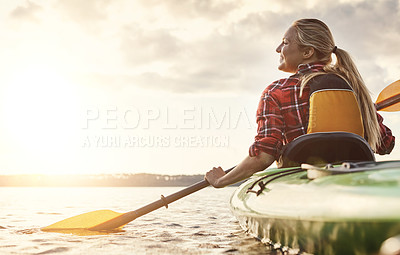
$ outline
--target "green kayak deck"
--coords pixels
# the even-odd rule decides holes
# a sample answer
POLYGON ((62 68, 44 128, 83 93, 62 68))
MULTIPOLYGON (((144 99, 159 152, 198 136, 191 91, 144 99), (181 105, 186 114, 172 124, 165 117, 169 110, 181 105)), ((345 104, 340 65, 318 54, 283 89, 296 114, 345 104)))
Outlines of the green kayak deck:
POLYGON ((251 234, 264 242, 294 249, 303 252, 319 254, 376 254, 379 250, 382 242, 389 238, 400 234, 400 161, 389 161, 385 162, 371 162, 363 167, 349 169, 350 173, 330 175, 321 177, 311 180, 307 177, 307 171, 298 168, 270 169, 256 174, 236 190, 230 200, 231 209, 243 228, 251 234), (259 194, 248 192, 249 188, 259 194))

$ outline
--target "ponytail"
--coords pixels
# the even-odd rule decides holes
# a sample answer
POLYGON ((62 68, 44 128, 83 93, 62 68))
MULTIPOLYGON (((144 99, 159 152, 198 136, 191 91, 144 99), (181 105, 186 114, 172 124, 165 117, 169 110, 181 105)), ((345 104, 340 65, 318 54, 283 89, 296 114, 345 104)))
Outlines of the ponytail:
POLYGON ((355 93, 361 111, 366 137, 371 147, 376 152, 381 142, 380 128, 378 123, 375 105, 374 104, 370 96, 370 93, 365 84, 362 78, 349 53, 344 50, 338 48, 335 53, 337 60, 335 65, 333 66, 326 65, 325 72, 332 72, 341 75, 349 84, 352 88, 355 93))
POLYGON ((332 34, 327 26, 323 22, 316 19, 303 19, 295 22, 293 25, 297 32, 297 37, 296 39, 299 46, 306 46, 313 47, 318 58, 325 66, 323 67, 324 72, 316 72, 305 75, 302 79, 300 93, 301 95, 305 86, 310 80, 316 76, 327 73, 334 73, 347 81, 352 88, 355 94, 361 111, 366 138, 372 149, 376 152, 381 142, 380 128, 378 123, 375 105, 373 103, 368 90, 357 68, 348 52, 335 46, 332 34), (337 62, 333 65, 332 62, 332 53, 336 55, 337 62))

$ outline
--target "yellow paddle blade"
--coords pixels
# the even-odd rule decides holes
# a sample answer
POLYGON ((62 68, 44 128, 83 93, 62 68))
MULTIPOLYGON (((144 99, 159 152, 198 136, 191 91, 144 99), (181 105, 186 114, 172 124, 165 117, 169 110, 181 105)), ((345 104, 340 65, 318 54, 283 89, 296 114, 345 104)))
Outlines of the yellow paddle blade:
POLYGON ((384 88, 378 96, 376 103, 378 110, 383 111, 393 112, 396 111, 400 111, 400 80, 399 80, 397 81, 396 81, 384 88))
POLYGON ((65 232, 65 230, 89 229, 103 223, 113 219, 123 214, 119 213, 109 210, 98 210, 82 214, 72 217, 66 219, 55 223, 41 229, 42 231, 61 232, 65 232))
POLYGON ((64 234, 70 234, 78 236, 83 236, 102 235, 106 235, 123 232, 125 231, 121 229, 107 230, 97 231, 85 229, 52 229, 50 230, 44 230, 44 232, 50 232, 64 234))

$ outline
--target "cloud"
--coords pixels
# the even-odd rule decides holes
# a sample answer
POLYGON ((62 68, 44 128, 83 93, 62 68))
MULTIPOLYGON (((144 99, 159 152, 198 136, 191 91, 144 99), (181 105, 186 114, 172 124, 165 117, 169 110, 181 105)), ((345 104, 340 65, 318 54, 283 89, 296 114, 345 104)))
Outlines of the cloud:
POLYGON ((163 7, 173 16, 179 18, 195 18, 216 19, 220 19, 228 15, 232 11, 238 8, 242 3, 242 1, 238 1, 204 0, 200 1, 196 0, 188 0, 184 1, 176 0, 140 0, 142 6, 146 8, 156 8, 163 7))
POLYGON ((65 20, 74 22, 88 31, 96 33, 100 31, 103 23, 107 23, 110 0, 83 0, 85 1, 77 0, 60 0, 53 5, 60 13, 65 20))
POLYGON ((131 25, 124 28, 121 34, 121 49, 124 56, 129 63, 135 66, 143 65, 155 62, 168 61, 166 62, 172 61, 180 55, 184 46, 182 42, 167 29, 160 28, 155 30, 147 29, 142 29, 138 23, 134 25, 131 25))
POLYGON ((27 0, 24 5, 20 5, 15 8, 10 14, 10 18, 25 21, 32 21, 37 22, 38 20, 36 16, 37 13, 42 10, 42 7, 34 2, 27 0))
POLYGON ((165 67, 163 71, 159 72, 151 69, 136 77, 135 84, 142 84, 148 88, 160 88, 177 92, 186 92, 240 90, 260 90, 260 84, 264 83, 263 78, 268 61, 274 62, 274 68, 278 60, 275 48, 279 43, 284 30, 277 28, 277 24, 283 21, 279 14, 266 12, 262 13, 253 13, 236 22, 231 23, 224 27, 218 23, 206 36, 196 40, 186 40, 174 35, 174 30, 161 27, 156 30, 147 30, 136 24, 124 30, 121 36, 121 51, 127 62, 134 67, 144 66, 159 63, 164 63, 165 67), (273 57, 269 59, 265 53, 266 49, 271 49, 273 57), (271 31, 276 32, 272 40, 271 31))

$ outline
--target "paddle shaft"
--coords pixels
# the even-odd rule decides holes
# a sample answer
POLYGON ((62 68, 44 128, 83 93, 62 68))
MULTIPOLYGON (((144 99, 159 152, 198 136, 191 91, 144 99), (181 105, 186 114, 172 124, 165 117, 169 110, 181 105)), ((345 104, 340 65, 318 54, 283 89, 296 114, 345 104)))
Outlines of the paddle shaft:
MULTIPOLYGON (((167 205, 186 196, 198 191, 210 185, 205 179, 196 183, 178 192, 177 192, 165 197, 163 195, 162 198, 154 202, 144 206, 134 211, 128 212, 121 215, 117 217, 89 229, 90 230, 109 230, 113 229, 118 228, 141 216, 145 215, 164 206, 168 207, 167 205)), ((235 167, 233 167, 225 171, 226 174, 231 171, 235 167)))
POLYGON ((376 108, 378 111, 385 108, 393 105, 400 102, 400 94, 397 94, 384 100, 379 103, 376 104, 376 108))

